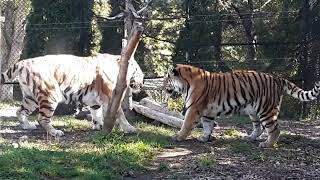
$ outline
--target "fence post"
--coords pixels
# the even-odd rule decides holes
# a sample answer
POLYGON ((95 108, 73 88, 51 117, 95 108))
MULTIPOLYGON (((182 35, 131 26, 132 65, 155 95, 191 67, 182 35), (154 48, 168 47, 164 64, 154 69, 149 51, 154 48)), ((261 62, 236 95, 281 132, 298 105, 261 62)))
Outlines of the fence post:
POLYGON ((2 43, 1 39, 2 41, 2 23, 5 22, 5 17, 1 16, 1 4, 0 7, 0 73, 3 73, 1 72, 2 58, 2 54, 1 50, 2 48, 1 47, 2 43))

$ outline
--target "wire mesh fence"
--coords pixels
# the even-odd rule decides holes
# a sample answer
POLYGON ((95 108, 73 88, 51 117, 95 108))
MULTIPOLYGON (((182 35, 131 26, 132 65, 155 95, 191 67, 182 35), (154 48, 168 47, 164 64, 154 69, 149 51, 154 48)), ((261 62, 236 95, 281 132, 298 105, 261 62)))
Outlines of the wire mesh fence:
MULTIPOLYGON (((120 53, 121 41, 112 43, 102 40, 107 39, 111 36, 119 36, 119 33, 113 33, 118 31, 122 31, 122 21, 116 20, 107 22, 100 19, 96 19, 91 15, 83 12, 80 17, 70 18, 68 22, 59 20, 60 15, 53 17, 47 16, 39 22, 33 21, 26 18, 31 6, 27 1, 5 1, 0 3, 0 11, 5 20, 0 26, 0 54, 1 72, 20 59, 32 56, 37 56, 47 54, 70 53, 78 55, 89 55, 94 43, 103 48, 107 48, 113 52, 120 53), (102 33, 94 33, 96 27, 103 29, 102 33), (98 45, 93 36, 96 36, 103 42, 98 45), (109 34, 105 37, 101 40, 102 34, 109 34), (25 37, 26 33, 30 36, 25 37)), ((297 46, 291 57, 257 58, 254 62, 249 64, 245 59, 233 59, 229 57, 223 57, 224 63, 222 64, 211 58, 205 61, 177 61, 174 63, 188 63, 212 71, 220 71, 222 66, 231 69, 244 69, 253 68, 260 71, 273 73, 273 74, 285 77, 289 76, 283 72, 288 68, 298 73, 292 81, 305 89, 310 89, 313 84, 316 80, 320 80, 319 66, 320 62, 320 21, 310 15, 308 20, 302 20, 302 22, 307 21, 310 23, 301 26, 307 27, 300 42, 278 42, 274 43, 262 42, 257 42, 253 45, 260 46, 273 46, 277 47, 291 45, 297 46)), ((242 27, 241 20, 236 18, 237 13, 225 13, 216 14, 197 14, 189 16, 189 24, 200 24, 205 25, 220 22, 234 22, 242 27), (218 15, 221 19, 215 19, 218 15)), ((163 88, 163 79, 157 78, 155 79, 146 79, 144 90, 153 98, 158 102, 166 104, 169 98, 163 88)), ((304 15, 299 11, 280 11, 278 12, 257 12, 252 14, 253 20, 271 20, 294 19, 298 16, 304 15)), ((320 118, 320 104, 319 99, 310 103, 298 103, 299 114, 310 115, 314 118, 320 118)), ((18 85, 10 84, 0 85, 0 98, 3 99, 21 98, 18 85)), ((200 52, 209 50, 204 47, 211 47, 215 44, 199 43, 189 43, 184 51, 191 49, 200 52)), ((178 16, 155 18, 148 18, 146 22, 159 21, 171 21, 179 19, 188 20, 184 14, 178 16)), ((245 47, 253 44, 248 42, 232 43, 220 43, 224 47, 245 47)), ((182 26, 176 27, 168 27, 167 30, 174 32, 181 31, 182 26)), ((318 7, 309 11, 309 15, 314 11, 319 11, 318 7)), ((173 40, 163 40, 174 43, 173 40)), ((90 6, 89 3, 82 6, 90 6)))

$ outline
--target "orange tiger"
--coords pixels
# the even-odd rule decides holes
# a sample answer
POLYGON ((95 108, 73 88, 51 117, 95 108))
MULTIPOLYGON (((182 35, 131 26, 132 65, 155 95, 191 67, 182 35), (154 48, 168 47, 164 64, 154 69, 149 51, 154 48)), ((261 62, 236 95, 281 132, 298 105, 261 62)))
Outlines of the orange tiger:
MULTIPOLYGON (((62 136, 64 133, 60 130, 55 129, 51 124, 51 119, 59 102, 69 103, 74 102, 78 104, 84 104, 90 106, 90 110, 93 118, 93 129, 101 129, 103 125, 103 113, 107 108, 109 99, 116 84, 119 67, 120 55, 103 54, 99 54, 95 56, 87 57, 80 57, 72 55, 60 54, 62 55, 49 55, 23 60, 15 64, 5 72, 1 74, 1 84, 12 80, 16 77, 18 77, 23 96, 22 106, 17 110, 17 116, 23 129, 34 129, 37 127, 28 121, 28 117, 35 109, 39 108, 39 117, 38 122, 51 136, 62 136)), ((144 75, 136 61, 132 58, 130 61, 128 69, 128 78, 130 81, 130 86, 142 86, 144 75)), ((136 129, 128 123, 121 108, 117 116, 118 118, 116 122, 125 132, 134 132, 136 129)))
POLYGON ((286 79, 274 77, 270 74, 253 71, 238 71, 223 73, 214 73, 195 67, 189 65, 177 64, 175 68, 169 71, 168 75, 165 79, 167 93, 175 93, 182 94, 185 100, 185 106, 186 110, 184 122, 182 128, 175 136, 175 140, 179 141, 183 140, 190 134, 192 129, 196 126, 201 119, 203 126, 203 135, 197 139, 201 141, 207 141, 210 137, 214 124, 213 119, 218 116, 231 114, 232 113, 237 113, 249 115, 253 125, 253 132, 249 135, 249 139, 253 141, 262 134, 264 128, 268 135, 267 141, 259 143, 259 147, 271 147, 277 142, 280 132, 278 125, 277 119, 280 109, 283 94, 285 93, 294 97, 302 101, 306 101, 315 100, 319 94, 320 90, 320 81, 316 83, 313 89, 309 91, 305 91, 286 79))

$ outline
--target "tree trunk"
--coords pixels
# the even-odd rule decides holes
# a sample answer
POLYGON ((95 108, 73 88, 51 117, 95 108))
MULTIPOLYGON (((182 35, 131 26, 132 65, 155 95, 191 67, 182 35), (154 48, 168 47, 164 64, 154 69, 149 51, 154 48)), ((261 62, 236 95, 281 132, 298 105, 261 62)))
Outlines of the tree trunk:
POLYGON ((168 115, 173 116, 175 117, 183 120, 184 118, 184 116, 180 113, 171 111, 170 112, 167 108, 163 107, 157 103, 147 98, 142 99, 139 103, 139 104, 149 108, 152 109, 156 110, 160 112, 168 115))
POLYGON ((148 108, 150 107, 145 107, 145 106, 134 103, 133 106, 134 110, 140 114, 141 114, 149 118, 156 120, 160 122, 176 128, 181 128, 181 127, 183 123, 183 119, 178 118, 173 116, 168 115, 165 113, 160 112, 154 109, 148 108))
MULTIPOLYGON (((24 1, 5 1, 4 6, 5 18, 6 20, 2 29, 1 48, 1 57, 2 55, 1 64, 1 72, 3 72, 12 65, 20 59, 20 56, 24 46, 23 42, 25 35, 25 25, 26 17, 28 13, 28 8, 29 4, 24 1)), ((13 95, 13 85, 0 85, 0 99, 12 99, 13 95)))
MULTIPOLYGON (((133 17, 131 13, 128 13, 128 15, 124 20, 124 37, 122 40, 122 48, 123 50, 126 46, 129 38, 130 38, 129 36, 131 33, 133 21, 133 17)), ((129 87, 128 86, 125 96, 121 105, 126 116, 129 116, 133 114, 132 109, 132 89, 129 87)), ((126 11, 130 11, 130 7, 129 7, 132 2, 131 0, 126 0, 126 11)))
MULTIPOLYGON (((234 5, 232 5, 232 6, 238 15, 241 20, 242 24, 244 28, 245 38, 246 36, 247 43, 256 43, 256 36, 254 32, 253 21, 253 4, 252 0, 248 0, 248 7, 247 11, 241 10, 239 8, 234 5)), ((250 68, 255 69, 257 68, 255 67, 256 61, 256 46, 253 44, 249 45, 247 45, 247 49, 246 60, 248 61, 250 68)))
POLYGON ((108 104, 108 108, 106 112, 104 112, 104 123, 103 130, 108 133, 112 131, 116 119, 116 115, 119 110, 120 107, 121 109, 121 103, 124 97, 125 92, 129 84, 129 80, 127 78, 127 74, 129 61, 134 54, 139 42, 139 40, 141 36, 143 31, 143 27, 136 24, 135 25, 132 32, 132 34, 126 46, 122 51, 121 55, 120 64, 119 74, 118 74, 116 86, 113 92, 108 104))

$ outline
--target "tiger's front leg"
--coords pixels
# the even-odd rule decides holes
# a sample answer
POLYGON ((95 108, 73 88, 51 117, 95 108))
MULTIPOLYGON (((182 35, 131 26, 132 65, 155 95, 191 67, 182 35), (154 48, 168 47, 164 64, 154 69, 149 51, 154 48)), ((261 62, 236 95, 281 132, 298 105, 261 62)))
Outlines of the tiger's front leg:
POLYGON ((64 135, 63 131, 55 129, 52 125, 51 123, 51 119, 58 104, 59 103, 48 100, 40 100, 39 110, 39 117, 38 121, 39 123, 50 135, 58 137, 64 135))
POLYGON ((201 116, 198 110, 188 109, 186 113, 185 118, 183 124, 181 128, 178 132, 173 139, 176 141, 182 141, 186 139, 191 133, 192 129, 198 124, 201 116))

